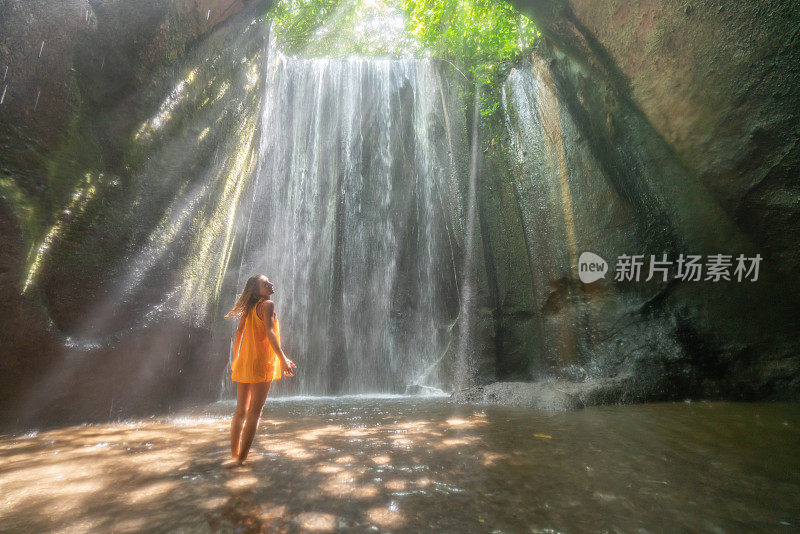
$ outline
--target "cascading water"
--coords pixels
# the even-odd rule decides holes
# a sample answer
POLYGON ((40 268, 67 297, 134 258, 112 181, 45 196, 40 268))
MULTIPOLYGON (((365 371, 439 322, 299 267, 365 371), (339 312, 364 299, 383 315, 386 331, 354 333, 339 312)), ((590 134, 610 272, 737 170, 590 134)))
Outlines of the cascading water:
POLYGON ((264 272, 276 286, 275 300, 286 354, 298 364, 300 370, 283 391, 313 394, 336 393, 402 392, 411 385, 448 389, 450 379, 442 363, 458 307, 457 250, 461 228, 456 179, 466 136, 460 105, 433 61, 423 59, 289 58, 278 49, 273 31, 268 46, 259 159, 239 276, 239 289, 250 275, 264 272))

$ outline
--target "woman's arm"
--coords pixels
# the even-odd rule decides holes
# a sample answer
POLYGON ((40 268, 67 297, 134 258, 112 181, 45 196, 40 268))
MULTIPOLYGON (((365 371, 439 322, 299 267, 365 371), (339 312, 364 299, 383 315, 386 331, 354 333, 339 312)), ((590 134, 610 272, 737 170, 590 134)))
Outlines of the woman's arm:
POLYGON ((294 376, 293 370, 296 366, 293 362, 286 357, 281 347, 274 330, 274 302, 267 300, 262 304, 262 320, 264 323, 267 337, 276 353, 281 360, 284 374, 290 376, 294 376))

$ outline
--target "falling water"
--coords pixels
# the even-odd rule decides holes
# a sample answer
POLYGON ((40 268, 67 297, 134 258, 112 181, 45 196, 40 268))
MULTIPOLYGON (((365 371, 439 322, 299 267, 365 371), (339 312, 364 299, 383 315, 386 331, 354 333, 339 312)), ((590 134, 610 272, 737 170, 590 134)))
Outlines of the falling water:
POLYGON ((273 33, 268 49, 259 161, 238 285, 240 289, 249 275, 264 272, 276 286, 275 300, 286 354, 298 364, 300 373, 282 390, 308 394, 386 392, 404 392, 408 386, 447 388, 448 380, 442 362, 458 304, 454 243, 459 224, 455 179, 465 135, 458 119, 460 107, 434 62, 420 59, 290 58, 278 51, 273 33))

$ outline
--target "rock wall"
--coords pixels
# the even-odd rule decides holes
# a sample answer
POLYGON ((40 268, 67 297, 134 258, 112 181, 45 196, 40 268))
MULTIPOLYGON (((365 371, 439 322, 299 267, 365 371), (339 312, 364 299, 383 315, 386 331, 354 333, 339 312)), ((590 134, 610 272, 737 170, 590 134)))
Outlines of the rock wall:
POLYGON ((684 396, 795 397, 798 338, 793 327, 798 301, 783 291, 783 277, 762 267, 757 278, 737 276, 733 271, 738 254, 752 259, 759 251, 631 102, 618 97, 615 87, 549 42, 543 42, 510 73, 503 89, 503 111, 506 129, 490 130, 481 193, 487 280, 493 299, 499 380, 566 378, 579 380, 626 376, 626 400, 680 398, 684 396), (699 280, 678 278, 676 260, 682 255, 699 255, 705 265, 714 254, 727 254, 733 263, 727 280, 703 272, 699 280), (578 256, 589 250, 610 263, 606 277, 587 284, 578 277, 578 256), (643 255, 643 268, 634 280, 617 278, 617 259, 624 255, 643 255), (650 255, 669 261, 668 274, 649 276, 650 255))
POLYGON ((215 399, 228 348, 227 325, 210 325, 203 317, 218 310, 227 263, 236 248, 223 221, 245 190, 254 161, 255 134, 263 79, 259 66, 266 33, 262 18, 268 3, 233 0, 163 1, 142 4, 117 1, 52 3, 7 1, 0 4, 0 46, 4 59, 4 99, 0 109, 0 233, 5 241, 0 253, 0 290, 3 300, 0 419, 10 423, 64 421, 150 411, 194 399, 215 399))
MULTIPOLYGON (((746 398, 798 398, 798 281, 793 275, 797 261, 800 76, 800 5, 783 2, 598 2, 586 0, 515 0, 536 22, 547 39, 518 65, 506 88, 506 109, 481 136, 474 251, 476 280, 470 318, 452 326, 453 339, 466 327, 474 339, 474 381, 625 377, 625 400, 668 399, 686 395, 746 398), (760 283, 580 283, 575 272, 575 254, 588 249, 612 259, 619 254, 741 253, 762 256, 760 283)), ((270 2, 238 0, 71 1, 0 1, 0 296, 5 304, 0 312, 0 420, 21 424, 33 420, 59 422, 148 411, 216 395, 230 336, 225 325, 211 326, 206 318, 224 313, 220 295, 234 291, 236 273, 229 266, 242 252, 231 222, 240 200, 250 192, 264 75, 258 65, 266 28, 246 33, 270 2)), ((464 175, 456 188, 468 207, 469 179, 464 175)), ((458 345, 449 345, 444 360, 455 361, 458 345)), ((467 250, 463 235, 453 235, 459 250, 467 250)))
POLYGON ((800 7, 796 2, 767 1, 734 3, 708 0, 628 3, 620 1, 560 0, 511 0, 513 4, 533 17, 541 31, 569 56, 614 87, 621 98, 628 98, 732 219, 765 255, 764 268, 786 275, 785 281, 797 295, 797 279, 791 276, 800 254, 794 234, 784 230, 800 226, 798 176, 800 157, 800 37, 797 29, 800 7))
POLYGON ((792 275, 799 247, 785 230, 797 227, 798 57, 797 6, 776 2, 737 4, 713 2, 656 3, 519 1, 514 3, 533 17, 546 37, 528 60, 513 70, 506 85, 509 132, 489 131, 482 194, 488 282, 494 296, 487 301, 495 317, 494 343, 498 354, 497 378, 503 380, 625 376, 624 400, 708 396, 743 398, 798 398, 798 282, 792 275), (667 254, 673 261, 681 254, 762 255, 759 282, 582 283, 577 278, 576 254, 588 250, 612 259, 621 254, 667 254))

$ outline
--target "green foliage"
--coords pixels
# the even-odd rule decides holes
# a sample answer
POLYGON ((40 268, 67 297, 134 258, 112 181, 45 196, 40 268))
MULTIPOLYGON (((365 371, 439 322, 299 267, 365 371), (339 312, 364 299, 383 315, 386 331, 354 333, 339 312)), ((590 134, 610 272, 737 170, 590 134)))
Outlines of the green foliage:
POLYGON ((268 15, 277 34, 279 45, 286 54, 304 57, 340 57, 352 54, 371 57, 381 56, 402 57, 433 57, 448 63, 467 83, 468 88, 464 95, 467 115, 471 117, 473 86, 481 85, 480 113, 483 118, 492 115, 499 107, 499 86, 511 64, 521 52, 529 48, 540 35, 534 24, 508 4, 498 0, 279 0, 268 15))
POLYGON ((409 16, 409 32, 419 40, 424 47, 434 52, 433 56, 463 65, 470 74, 471 81, 483 85, 492 85, 519 52, 531 46, 539 34, 532 22, 505 2, 493 0, 403 0, 405 9, 409 16))
POLYGON ((268 15, 277 36, 280 47, 286 54, 305 57, 341 57, 349 55, 369 56, 419 57, 421 50, 419 44, 406 30, 405 13, 396 2, 381 0, 279 0, 268 15))

